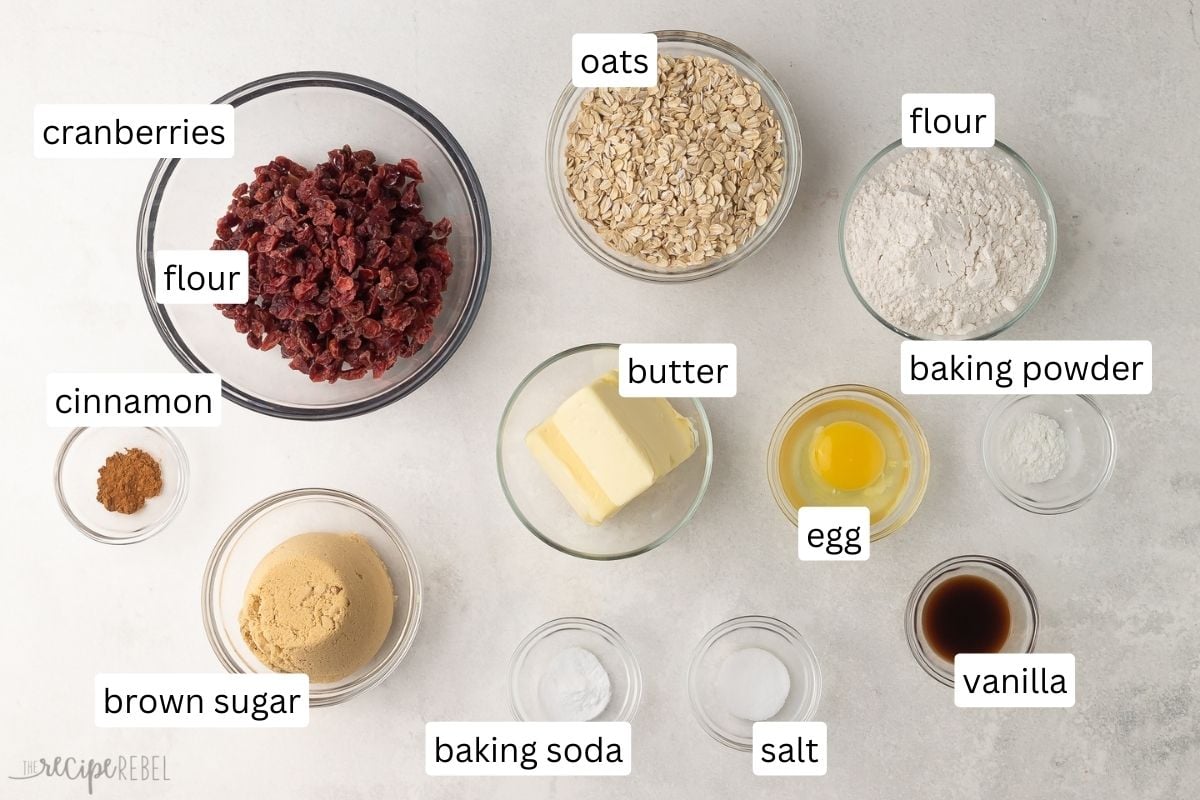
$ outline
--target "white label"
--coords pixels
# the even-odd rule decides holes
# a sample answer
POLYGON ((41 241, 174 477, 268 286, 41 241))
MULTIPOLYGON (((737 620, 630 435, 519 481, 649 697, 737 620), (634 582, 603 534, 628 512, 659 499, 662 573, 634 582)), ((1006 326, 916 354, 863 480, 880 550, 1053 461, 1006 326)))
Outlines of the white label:
POLYGON ((824 776, 827 771, 827 726, 825 722, 768 722, 755 722, 752 729, 752 758, 753 774, 759 776, 824 776))
POLYGON ((654 87, 657 83, 657 37, 653 34, 577 33, 572 36, 572 82, 576 88, 602 87, 654 87))
POLYGON ((984 708, 1007 707, 1074 707, 1076 698, 1075 675, 1075 658, 1073 654, 963 654, 955 657, 954 701, 956 706, 984 708))
POLYGON ((243 304, 248 301, 248 252, 243 250, 159 250, 154 253, 156 301, 161 304, 214 304, 218 303, 243 304))
POLYGON ((168 427, 215 427, 221 424, 221 381, 219 376, 211 373, 53 373, 47 376, 47 424, 51 427, 89 426, 94 427, 161 426, 168 427))
POLYGON ((866 507, 841 507, 816 506, 799 508, 798 516, 799 559, 803 561, 868 561, 870 550, 870 510, 866 507))
POLYGON ((231 158, 234 154, 234 110, 230 104, 39 104, 34 107, 34 154, 36 158, 58 159, 71 158, 121 159, 126 158, 231 158))
POLYGON ((901 391, 906 394, 1076 394, 1117 395, 1150 394, 1152 387, 1152 347, 1150 341, 906 341, 901 344, 901 391))
POLYGON ((631 774, 631 725, 627 722, 428 722, 426 726, 426 774, 432 776, 625 776, 631 774))
POLYGON ((95 726, 105 728, 305 728, 309 722, 309 678, 304 674, 157 673, 153 674, 97 674, 95 678, 95 726))
POLYGON ((909 148, 926 147, 959 147, 968 148, 991 147, 995 144, 995 99, 993 94, 943 93, 907 93, 902 96, 901 114, 902 130, 902 145, 909 148))
POLYGON ((735 397, 737 389, 737 347, 730 343, 708 344, 623 344, 619 346, 619 394, 624 397, 735 397))

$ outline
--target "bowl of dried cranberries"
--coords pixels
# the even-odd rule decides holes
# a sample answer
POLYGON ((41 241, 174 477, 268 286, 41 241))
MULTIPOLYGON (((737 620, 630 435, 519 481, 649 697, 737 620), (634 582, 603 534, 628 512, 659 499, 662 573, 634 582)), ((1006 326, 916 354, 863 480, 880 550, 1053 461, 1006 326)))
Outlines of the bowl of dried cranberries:
POLYGON ((227 159, 165 159, 158 163, 147 187, 138 224, 138 265, 144 298, 163 340, 187 370, 220 374, 226 398, 259 413, 294 419, 338 419, 371 412, 419 388, 449 360, 472 326, 486 288, 490 255, 490 228, 485 199, 476 172, 458 142, 433 115, 405 95, 376 82, 342 73, 306 72, 272 76, 249 83, 214 101, 234 106, 235 157, 227 159), (161 304, 156 301, 156 251, 245 250, 248 258, 248 301, 234 304, 161 304))

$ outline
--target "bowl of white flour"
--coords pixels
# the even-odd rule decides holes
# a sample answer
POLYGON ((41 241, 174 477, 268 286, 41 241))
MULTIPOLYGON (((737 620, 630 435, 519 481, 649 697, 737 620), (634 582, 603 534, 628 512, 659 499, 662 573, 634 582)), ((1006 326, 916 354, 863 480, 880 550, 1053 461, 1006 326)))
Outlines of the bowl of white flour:
POLYGON ((1019 155, 998 141, 993 148, 908 149, 897 140, 874 157, 858 175, 843 205, 839 232, 841 261, 854 292, 867 310, 886 327, 907 338, 956 340, 989 338, 1007 329, 1033 307, 1049 282, 1056 254, 1056 224, 1052 203, 1042 183, 1019 155))

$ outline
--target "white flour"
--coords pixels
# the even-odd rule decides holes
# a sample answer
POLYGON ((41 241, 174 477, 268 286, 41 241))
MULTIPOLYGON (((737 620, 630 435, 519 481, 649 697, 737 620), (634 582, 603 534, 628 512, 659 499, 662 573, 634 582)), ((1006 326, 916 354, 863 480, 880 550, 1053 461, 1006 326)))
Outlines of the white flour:
POLYGON ((1066 463, 1068 448, 1065 432, 1054 418, 1038 413, 1030 412, 1018 418, 1008 430, 1002 446, 1001 457, 1004 468, 1012 477, 1026 484, 1037 484, 1053 480, 1061 473, 1066 463))
POLYGON ((903 330, 920 335, 964 336, 1014 312, 1035 286, 1046 258, 1047 226, 1021 175, 1010 165, 1002 153, 984 149, 917 149, 906 153, 861 187, 847 212, 845 243, 848 267, 861 294, 882 317, 903 330))
POLYGON ((550 721, 589 721, 600 715, 609 705, 611 698, 611 680, 603 666, 593 653, 581 647, 568 647, 557 654, 550 660, 539 682, 539 700, 550 721))

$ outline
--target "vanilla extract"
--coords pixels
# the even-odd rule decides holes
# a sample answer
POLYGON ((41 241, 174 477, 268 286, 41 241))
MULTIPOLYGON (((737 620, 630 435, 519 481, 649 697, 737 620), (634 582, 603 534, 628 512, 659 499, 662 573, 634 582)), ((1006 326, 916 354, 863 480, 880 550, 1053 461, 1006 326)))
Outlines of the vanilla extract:
POLYGON ((936 654, 947 661, 953 661, 958 653, 996 653, 1001 651, 1008 640, 1012 625, 1009 603, 1004 591, 992 581, 977 575, 960 575, 943 580, 930 592, 922 613, 922 627, 926 641, 936 654))

